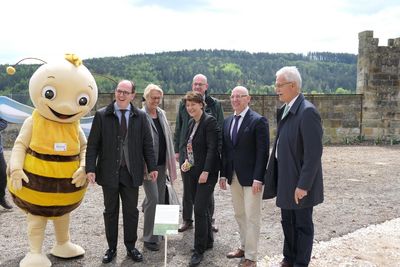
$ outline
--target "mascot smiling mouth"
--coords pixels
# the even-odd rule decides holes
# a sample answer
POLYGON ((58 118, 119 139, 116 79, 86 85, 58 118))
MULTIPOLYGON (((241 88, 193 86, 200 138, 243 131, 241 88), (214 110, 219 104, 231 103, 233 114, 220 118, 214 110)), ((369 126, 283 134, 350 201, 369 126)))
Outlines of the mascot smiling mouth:
POLYGON ((49 108, 53 114, 57 117, 61 119, 67 119, 72 117, 80 113, 76 113, 71 115, 67 115, 56 112, 56 111, 49 107, 49 108))

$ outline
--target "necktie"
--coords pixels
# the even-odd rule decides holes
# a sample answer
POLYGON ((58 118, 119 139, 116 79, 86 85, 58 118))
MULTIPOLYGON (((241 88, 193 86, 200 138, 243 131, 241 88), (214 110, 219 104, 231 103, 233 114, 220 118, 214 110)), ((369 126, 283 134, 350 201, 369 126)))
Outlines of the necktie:
POLYGON ((290 106, 286 104, 284 110, 284 111, 281 118, 282 119, 287 115, 290 109, 290 106))
POLYGON ((235 115, 235 119, 233 128, 232 133, 232 141, 233 145, 236 145, 237 139, 238 126, 239 120, 241 116, 239 115, 235 115))
MULTIPOLYGON (((123 140, 124 142, 125 138, 127 131, 127 123, 125 115, 125 112, 128 110, 122 109, 121 110, 121 120, 120 127, 122 143, 123 145, 123 140)), ((122 153, 121 157, 121 166, 125 166, 126 165, 125 156, 123 152, 122 153)), ((123 151, 123 147, 122 146, 122 150, 123 151)))
POLYGON ((120 110, 121 114, 121 121, 120 125, 121 137, 123 139, 125 139, 126 134, 127 130, 127 124, 126 120, 125 113, 127 110, 123 109, 120 110))

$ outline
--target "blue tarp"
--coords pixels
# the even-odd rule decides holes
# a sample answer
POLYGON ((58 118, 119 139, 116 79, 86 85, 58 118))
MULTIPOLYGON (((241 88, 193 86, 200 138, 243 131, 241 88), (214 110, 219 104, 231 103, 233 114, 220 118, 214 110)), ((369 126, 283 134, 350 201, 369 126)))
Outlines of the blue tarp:
MULTIPOLYGON (((33 108, 24 104, 18 102, 5 96, 0 96, 0 117, 7 121, 11 123, 22 124, 27 117, 31 116, 32 112, 33 112, 33 108)), ((80 119, 80 124, 86 136, 88 136, 90 131, 91 125, 93 120, 93 116, 88 117, 84 117, 80 119)))

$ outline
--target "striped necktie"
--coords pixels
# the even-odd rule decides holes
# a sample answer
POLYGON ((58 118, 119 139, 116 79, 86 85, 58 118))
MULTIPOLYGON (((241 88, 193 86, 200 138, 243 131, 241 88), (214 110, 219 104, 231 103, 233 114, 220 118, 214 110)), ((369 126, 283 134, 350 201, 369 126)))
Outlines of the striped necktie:
POLYGON ((284 111, 281 118, 282 119, 287 115, 290 109, 290 106, 287 104, 286 103, 284 110, 284 111))

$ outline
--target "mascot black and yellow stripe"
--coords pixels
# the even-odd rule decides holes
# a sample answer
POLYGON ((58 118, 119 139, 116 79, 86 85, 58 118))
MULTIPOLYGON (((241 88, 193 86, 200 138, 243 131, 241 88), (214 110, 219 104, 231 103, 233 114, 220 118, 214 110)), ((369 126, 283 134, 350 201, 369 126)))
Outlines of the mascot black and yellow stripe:
POLYGON ((61 216, 72 211, 79 206, 85 193, 87 186, 77 187, 71 183, 73 174, 79 167, 79 156, 80 152, 79 135, 79 121, 71 123, 61 123, 49 120, 41 116, 37 110, 34 110, 32 117, 33 122, 32 137, 25 159, 23 170, 29 179, 29 183, 23 182, 22 190, 16 191, 10 188, 10 191, 17 206, 26 211, 35 215, 47 217, 54 217, 61 216))

